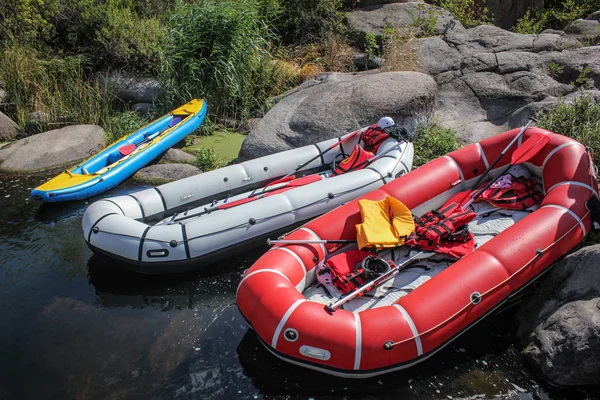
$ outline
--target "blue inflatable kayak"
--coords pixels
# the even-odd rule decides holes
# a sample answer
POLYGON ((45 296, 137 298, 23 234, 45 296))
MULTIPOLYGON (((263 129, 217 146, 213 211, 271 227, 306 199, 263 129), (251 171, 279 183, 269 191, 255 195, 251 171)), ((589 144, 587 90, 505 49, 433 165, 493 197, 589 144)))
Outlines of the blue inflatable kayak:
POLYGON ((118 185, 198 128, 204 120, 207 110, 207 106, 204 100, 195 99, 119 140, 80 164, 67 170, 31 191, 31 198, 45 202, 56 202, 85 199, 108 190, 118 185))

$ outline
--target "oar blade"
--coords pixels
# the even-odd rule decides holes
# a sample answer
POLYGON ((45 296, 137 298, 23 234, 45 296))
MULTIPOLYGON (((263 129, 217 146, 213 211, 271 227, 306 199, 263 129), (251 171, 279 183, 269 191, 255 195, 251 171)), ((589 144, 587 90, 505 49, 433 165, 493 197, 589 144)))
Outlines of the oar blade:
POLYGON ((521 146, 516 149, 512 155, 511 160, 511 164, 514 165, 525 162, 529 160, 534 156, 548 143, 550 138, 548 136, 541 134, 537 134, 532 136, 524 142, 523 142, 521 146))
POLYGON ((129 144, 127 145, 121 146, 119 149, 119 153, 120 151, 121 155, 125 156, 130 154, 135 150, 136 146, 135 144, 129 144))

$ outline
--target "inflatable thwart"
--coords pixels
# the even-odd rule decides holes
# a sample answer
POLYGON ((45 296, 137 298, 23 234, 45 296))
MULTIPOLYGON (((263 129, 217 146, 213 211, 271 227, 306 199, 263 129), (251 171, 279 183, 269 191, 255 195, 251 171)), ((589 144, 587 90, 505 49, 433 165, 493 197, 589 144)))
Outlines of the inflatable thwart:
POLYGON ((440 158, 304 225, 286 235, 246 271, 237 291, 237 306, 263 344, 275 355, 291 363, 342 377, 365 378, 408 367, 431 356, 475 323, 501 305, 546 271, 558 259, 582 241, 591 227, 590 212, 585 204, 599 196, 595 168, 585 147, 575 140, 538 128, 528 128, 518 141, 519 129, 512 130, 458 150, 440 158), (374 261, 375 252, 367 246, 360 250, 356 244, 358 227, 362 247, 371 243, 372 228, 365 235, 365 208, 387 201, 382 211, 387 228, 400 234, 406 230, 401 210, 389 200, 395 199, 407 207, 414 216, 414 231, 405 238, 405 246, 381 246, 374 261), (521 144, 531 139, 543 138, 526 157, 518 158, 521 144), (497 181, 500 171, 506 171, 513 159, 528 159, 497 181), (498 163, 487 176, 489 184, 476 185, 488 167, 499 157, 498 163), (504 151, 513 140, 517 143, 504 151))
POLYGON ((338 138, 240 163, 124 196, 102 199, 90 205, 83 215, 82 224, 85 240, 93 251, 122 261, 131 269, 144 273, 174 273, 200 269, 224 256, 229 256, 264 241, 267 237, 277 234, 341 205, 386 183, 410 171, 414 152, 413 145, 392 126, 385 131, 374 125, 338 138))

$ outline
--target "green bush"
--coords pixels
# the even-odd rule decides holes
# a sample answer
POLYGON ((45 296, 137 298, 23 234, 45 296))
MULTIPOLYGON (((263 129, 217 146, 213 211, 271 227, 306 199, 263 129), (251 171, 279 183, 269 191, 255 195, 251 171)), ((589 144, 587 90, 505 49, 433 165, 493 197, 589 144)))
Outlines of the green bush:
POLYGON ((161 30, 159 19, 155 17, 143 18, 138 15, 134 9, 119 5, 117 1, 110 1, 104 8, 103 25, 96 31, 95 44, 95 53, 100 64, 116 67, 130 67, 139 71, 152 71, 158 67, 159 56, 158 41, 161 30))
POLYGON ((413 165, 417 167, 437 158, 449 153, 459 148, 460 144, 457 138, 454 130, 444 128, 437 123, 433 122, 428 125, 421 125, 417 128, 417 132, 413 141, 415 149, 415 155, 413 165))
POLYGON ((571 22, 577 19, 585 17, 600 8, 600 0, 572 0, 556 1, 545 2, 545 8, 535 11, 528 10, 524 16, 518 20, 516 25, 512 29, 514 32, 526 34, 536 34, 546 29, 562 29, 571 22))
POLYGON ((213 149, 209 148, 209 149, 200 148, 196 155, 196 160, 195 165, 199 168, 204 172, 210 171, 219 168, 223 166, 223 164, 218 156, 213 149))
POLYGON ((199 0, 191 5, 183 2, 178 3, 168 18, 161 62, 161 79, 167 89, 163 101, 165 108, 184 103, 192 98, 203 97, 207 99, 212 116, 243 117, 252 109, 261 108, 269 97, 277 88, 273 84, 277 79, 277 67, 273 63, 269 53, 271 34, 266 24, 259 18, 261 9, 258 2, 250 0, 235 0, 221 1, 199 0))
POLYGON ((345 33, 343 5, 341 0, 299 0, 295 1, 281 1, 282 13, 276 22, 276 27, 278 32, 281 36, 284 44, 292 44, 299 45, 317 42, 324 42, 327 38, 330 32, 341 34, 345 33))
POLYGON ((46 40, 50 39, 55 32, 52 19, 59 9, 59 0, 3 0, 0 4, 0 46, 4 47, 12 41, 15 41, 28 46, 38 48, 46 40))
POLYGON ((538 117, 538 125, 543 128, 572 138, 591 148, 595 165, 600 165, 600 104, 591 96, 582 92, 581 95, 576 98, 570 104, 561 99, 557 106, 538 117))
POLYGON ((139 129, 150 121, 150 117, 141 117, 138 113, 131 111, 121 112, 108 116, 105 120, 103 124, 106 133, 105 136, 105 143, 108 145, 116 141, 122 137, 131 133, 139 129))
POLYGON ((489 15, 488 9, 484 6, 479 6, 475 4, 475 0, 434 0, 432 3, 441 7, 453 14, 455 18, 459 20, 464 27, 469 28, 487 23, 491 23, 492 19, 489 15))

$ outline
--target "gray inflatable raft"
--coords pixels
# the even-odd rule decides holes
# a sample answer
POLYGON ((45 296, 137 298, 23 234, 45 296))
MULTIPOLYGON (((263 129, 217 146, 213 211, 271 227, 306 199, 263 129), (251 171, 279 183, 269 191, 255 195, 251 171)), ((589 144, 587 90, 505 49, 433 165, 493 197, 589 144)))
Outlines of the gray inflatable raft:
POLYGON ((236 164, 124 196, 101 199, 90 205, 83 215, 82 226, 86 242, 93 251, 124 262, 129 268, 142 273, 178 273, 207 267, 219 258, 236 254, 259 244, 268 237, 272 237, 375 189, 411 170, 414 152, 413 144, 402 139, 389 138, 381 145, 367 167, 331 177, 333 162, 338 162, 348 155, 359 141, 360 135, 354 135, 324 154, 318 156, 341 139, 334 139, 236 164), (265 186, 293 171, 313 157, 317 158, 297 172, 296 176, 317 173, 321 176, 317 181, 268 196, 263 195, 286 184, 265 186), (230 202, 243 203, 229 208, 230 202))

